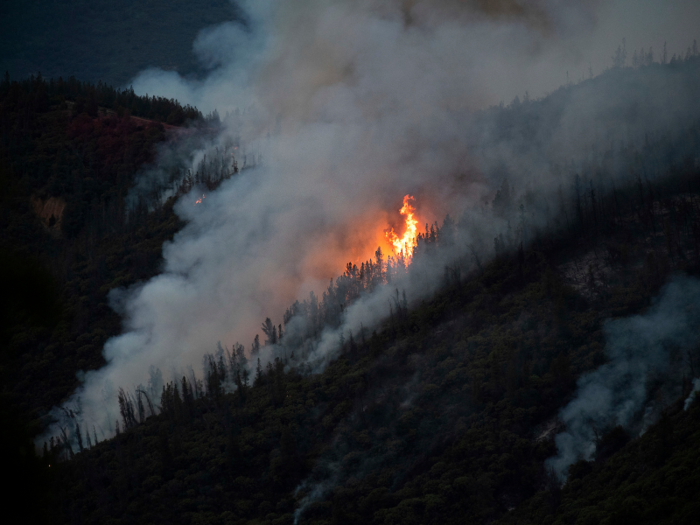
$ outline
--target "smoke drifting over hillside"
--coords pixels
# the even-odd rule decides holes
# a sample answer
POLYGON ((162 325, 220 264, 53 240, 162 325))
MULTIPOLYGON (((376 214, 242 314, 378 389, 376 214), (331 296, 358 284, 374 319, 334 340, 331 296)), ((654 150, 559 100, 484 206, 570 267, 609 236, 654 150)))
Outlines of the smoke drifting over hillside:
POLYGON ((280 3, 266 1, 244 3, 249 17, 248 30, 235 23, 225 23, 201 32, 193 48, 202 62, 213 70, 203 81, 189 81, 172 72, 146 70, 132 81, 135 89, 142 93, 157 93, 196 105, 205 112, 217 108, 219 112, 259 102, 276 117, 304 114, 309 119, 332 106, 344 102, 333 114, 337 117, 348 104, 360 104, 368 108, 389 109, 427 108, 432 116, 438 107, 476 108, 508 101, 529 91, 530 96, 541 97, 566 82, 589 77, 591 71, 596 75, 611 66, 611 56, 625 38, 628 65, 637 50, 653 48, 659 60, 666 41, 669 61, 674 53, 683 56, 696 35, 695 22, 700 18, 700 6, 691 0, 675 1, 672 6, 660 0, 634 0, 558 2, 551 0, 390 1, 380 2, 374 0, 322 2, 309 0, 280 3))
POLYGON ((616 426, 621 426, 633 435, 637 435, 657 419, 666 405, 681 395, 682 379, 690 373, 687 358, 700 342, 700 280, 689 278, 676 278, 669 283, 646 314, 612 321, 606 325, 607 352, 610 361, 595 371, 579 378, 577 396, 562 410, 560 417, 568 429, 555 437, 559 455, 546 461, 561 479, 565 479, 568 467, 580 459, 590 460, 596 452, 596 441, 606 432, 616 426))
MULTIPOLYGON (((278 324, 287 306, 311 292, 325 289, 329 279, 341 273, 346 262, 367 260, 383 241, 383 229, 397 225, 403 195, 415 195, 420 221, 442 220, 446 213, 463 217, 459 246, 491 247, 493 237, 504 230, 526 191, 546 197, 571 181, 548 169, 552 163, 584 162, 583 149, 598 141, 637 141, 700 115, 692 80, 682 79, 672 93, 662 92, 671 72, 659 72, 625 92, 623 103, 640 109, 620 115, 625 125, 609 134, 616 116, 607 109, 616 79, 609 79, 610 93, 598 93, 592 88, 572 98, 565 94, 545 105, 512 106, 514 123, 501 122, 499 111, 472 114, 477 109, 523 94, 541 95, 563 83, 570 65, 573 79, 588 68, 589 54, 603 41, 605 61, 624 35, 598 33, 611 22, 609 3, 538 1, 411 2, 354 1, 249 2, 247 26, 227 23, 200 33, 194 51, 212 70, 203 81, 186 80, 173 73, 149 70, 133 81, 136 91, 172 96, 205 110, 231 111, 220 134, 202 148, 181 154, 193 164, 234 140, 249 157, 262 158, 262 164, 223 182, 200 206, 191 195, 180 199, 175 211, 189 224, 165 248, 163 274, 133 289, 113 292, 114 305, 124 316, 124 333, 106 344, 107 367, 84 375, 84 384, 66 406, 75 408, 80 398, 82 418, 101 427, 108 436, 118 415, 115 389, 147 383, 149 366, 157 366, 166 377, 200 365, 203 353, 212 351, 217 341, 250 343, 266 315, 278 324), (489 203, 505 179, 519 183, 506 212, 491 215, 489 203)), ((345 311, 342 329, 326 331, 318 342, 312 363, 319 366, 331 356, 340 335, 371 324, 387 314, 387 289, 361 299, 345 311)), ((401 284, 412 301, 434 290, 444 267, 438 262, 419 279, 401 284)), ((541 201, 527 211, 532 228, 547 226, 541 201)), ((665 4, 648 1, 650 17, 665 4)), ((688 2, 673 17, 696 7, 688 2)))

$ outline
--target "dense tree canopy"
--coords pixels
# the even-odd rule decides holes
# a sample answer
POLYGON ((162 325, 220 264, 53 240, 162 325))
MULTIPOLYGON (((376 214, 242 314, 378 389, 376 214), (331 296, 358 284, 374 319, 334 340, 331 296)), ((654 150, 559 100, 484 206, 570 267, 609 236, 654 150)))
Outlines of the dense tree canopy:
MULTIPOLYGON (((467 523, 624 523, 688 522, 696 514, 698 403, 682 404, 692 386, 686 377, 679 400, 671 400, 662 418, 639 437, 618 426, 600 429, 595 457, 573 464, 563 488, 543 463, 556 452, 557 413, 575 395, 577 378, 606 363, 604 321, 644 312, 673 273, 700 274, 700 174, 695 156, 700 139, 700 122, 638 144, 601 144, 573 174, 569 165, 551 167, 572 177, 572 187, 561 190, 547 217, 552 226, 545 232, 531 220, 538 203, 526 190, 516 202, 513 182, 504 177, 489 205, 495 215, 517 219, 483 246, 454 251, 469 217, 425 225, 409 267, 405 258, 376 252, 371 260, 350 262, 322 293, 292 303, 281 320, 265 318, 251 347, 229 342, 204 356, 204 374, 166 378, 160 391, 120 384, 118 436, 108 439, 76 417, 35 456, 28 440, 41 429, 37 416, 69 394, 76 385, 75 371, 101 367, 104 340, 119 332, 119 318, 107 305, 106 292, 152 276, 158 269, 161 245, 182 226, 172 211, 172 199, 161 206, 128 208, 125 200, 136 170, 153 159, 153 146, 166 137, 162 122, 134 120, 134 112, 93 110, 100 88, 116 100, 124 93, 77 83, 71 89, 37 79, 3 83, 0 92, 0 175, 4 188, 0 220, 3 279, 14 284, 3 297, 2 356, 4 442, 23 453, 13 467, 24 472, 17 489, 44 521, 60 523, 292 523, 467 523), (342 335, 337 344, 337 356, 322 373, 310 373, 305 358, 324 329, 338 327, 345 307, 382 287, 392 291, 386 314, 372 329, 342 335), (412 303, 394 283, 445 253, 458 253, 433 297, 412 303), (632 166, 632 174, 616 187, 608 181, 615 165, 632 166), (22 290, 33 282, 40 302, 22 301, 22 290)), ((209 188, 240 172, 235 161, 224 164, 221 155, 204 159, 194 173, 176 172, 178 194, 200 183, 209 188)), ((525 133, 535 101, 492 110, 510 133, 525 133)), ((140 98, 143 109, 166 121, 175 105, 140 98)), ((681 357, 680 368, 700 361, 696 349, 681 357)))

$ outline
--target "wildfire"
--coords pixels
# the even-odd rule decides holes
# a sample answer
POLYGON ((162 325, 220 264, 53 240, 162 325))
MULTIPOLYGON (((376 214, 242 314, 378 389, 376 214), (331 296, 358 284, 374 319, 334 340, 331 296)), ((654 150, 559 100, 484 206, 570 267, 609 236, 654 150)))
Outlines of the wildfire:
POLYGON ((412 256, 415 245, 416 247, 417 229, 418 222, 414 217, 415 209, 412 205, 411 202, 416 200, 410 195, 406 195, 403 200, 403 205, 400 211, 401 215, 405 216, 406 228, 404 235, 400 237, 394 232, 393 228, 385 232, 387 240, 394 246, 394 250, 396 254, 401 254, 410 259, 412 256))
POLYGON ((200 204, 201 204, 206 197, 204 193, 202 196, 202 197, 196 200, 195 205, 200 204))

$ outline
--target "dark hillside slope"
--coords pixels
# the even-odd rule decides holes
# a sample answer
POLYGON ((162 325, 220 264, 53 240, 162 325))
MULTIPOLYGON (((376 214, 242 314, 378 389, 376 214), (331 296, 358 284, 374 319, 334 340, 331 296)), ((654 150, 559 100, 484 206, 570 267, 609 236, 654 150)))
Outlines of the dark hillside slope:
MULTIPOLYGON (((543 461, 554 454, 553 432, 545 432, 562 405, 574 394, 577 377, 605 362, 602 322, 610 315, 642 313, 673 271, 699 274, 700 252, 692 248, 695 237, 681 233, 682 259, 669 249, 663 235, 649 236, 649 227, 634 218, 635 202, 623 198, 626 217, 612 234, 594 233, 593 218, 555 240, 546 238, 520 253, 498 257, 478 274, 459 282, 449 282, 433 299, 410 311, 401 310, 378 331, 345 342, 342 355, 322 374, 303 377, 280 361, 257 374, 252 387, 241 382, 235 394, 223 394, 218 376, 210 375, 201 388, 185 379, 165 388, 162 413, 144 420, 146 412, 125 413, 123 434, 82 452, 53 471, 56 497, 54 511, 58 522, 227 523, 290 523, 299 507, 301 523, 487 523, 506 516, 510 509, 549 498, 552 482, 543 461), (595 244, 609 272, 605 287, 593 283, 576 292, 563 269, 584 257, 595 244), (605 243, 627 245, 624 260, 605 253, 605 243), (582 230, 587 241, 579 244, 582 230)), ((698 172, 694 170, 669 173, 658 186, 698 191, 698 172)), ((671 231, 698 231, 700 216, 696 205, 690 214, 669 213, 671 231)), ((670 212, 681 201, 670 199, 664 204, 670 212)), ((608 464, 625 460, 613 455, 608 464)), ((647 433, 650 437, 659 432, 654 426, 647 433)))
MULTIPOLYGON (((101 349, 105 339, 119 330, 120 320, 107 304, 107 292, 116 286, 125 286, 152 275, 159 267, 161 245, 181 226, 169 207, 151 215, 127 208, 125 198, 140 167, 154 159, 156 144, 167 138, 162 124, 156 121, 135 121, 127 113, 98 116, 94 86, 71 81, 64 83, 34 78, 20 82, 0 81, 0 174, 4 190, 0 199, 0 251, 2 258, 4 288, 1 362, 4 392, 16 394, 16 404, 27 414, 33 409, 47 410, 75 387, 75 372, 102 365, 101 349), (32 313, 35 296, 47 302, 39 301, 39 314, 32 313), (79 104, 82 99, 94 101, 94 111, 89 104, 79 104)), ((164 120, 180 104, 162 101, 164 120)), ((150 108, 152 100, 133 96, 134 107, 150 108)), ((98 86, 107 95, 111 90, 106 86, 98 86)))
POLYGON ((198 111, 164 99, 137 97, 131 92, 118 92, 106 84, 92 85, 71 79, 65 82, 32 78, 17 82, 6 77, 0 83, 0 235, 0 383, 0 435, 6 470, 14 482, 7 500, 17 502, 28 521, 46 522, 46 463, 34 458, 33 437, 42 430, 38 418, 74 389, 78 382, 76 372, 103 366, 102 348, 106 340, 120 331, 120 317, 109 307, 107 295, 112 288, 130 285, 154 275, 160 267, 162 244, 183 226, 172 211, 172 202, 149 214, 143 206, 129 209, 124 201, 140 168, 154 159, 156 144, 168 138, 161 120, 181 123, 187 118, 202 118, 198 111), (152 120, 138 119, 129 114, 141 115, 152 120))
MULTIPOLYGON (((185 377, 165 385, 158 405, 122 384, 120 434, 99 443, 98 429, 81 427, 77 418, 47 445, 43 459, 27 461, 25 480, 45 499, 46 521, 61 523, 292 523, 296 515, 299 523, 489 523, 503 519, 576 521, 578 506, 606 499, 597 488, 603 483, 628 498, 651 494, 645 485, 624 485, 616 473, 633 472, 627 452, 658 436, 669 455, 661 461, 644 463, 644 474, 656 479, 668 465, 693 460, 686 452, 693 425, 669 438, 667 418, 649 427, 640 441, 608 427, 600 430, 606 453, 592 464, 577 463, 563 492, 543 463, 556 453, 557 414, 576 394, 576 379, 606 363, 605 321, 645 312, 674 274, 700 275, 700 173, 696 160, 700 136, 700 121, 692 119, 644 142, 612 140, 603 132, 577 165, 569 162, 557 168, 567 172, 584 167, 573 188, 562 190, 550 228, 529 226, 539 201, 497 195, 492 205, 522 216, 521 242, 508 231, 488 242, 490 263, 470 252, 460 262, 469 272, 445 268, 445 279, 436 295, 411 307, 397 298, 394 310, 372 333, 366 330, 339 342, 339 356, 320 374, 307 374, 299 340, 266 367, 250 367, 242 352, 207 355, 208 370, 203 380, 185 377)), ((3 366, 9 399, 28 414, 72 390, 75 370, 100 364, 102 342, 118 328, 118 317, 108 310, 105 293, 156 271, 161 243, 181 225, 168 207, 149 214, 142 208, 135 222, 102 221, 102 217, 118 217, 124 193, 118 175, 112 183, 99 177, 115 173, 101 162, 101 149, 89 142, 94 130, 132 124, 124 119, 71 115, 51 105, 47 111, 14 110, 7 122, 19 123, 26 114, 42 125, 11 125, 26 145, 59 142, 57 167, 69 162, 65 177, 55 177, 51 166, 29 171, 8 152, 4 172, 15 187, 5 229, 7 242, 19 245, 26 230, 45 274, 58 283, 45 314, 29 311, 2 335, 10 342, 3 366), (51 211, 61 207, 50 198, 62 199, 78 218, 73 231, 49 225, 51 211), (43 204, 47 223, 41 223, 30 203, 34 191, 43 204), (54 193, 47 184, 53 179, 69 183, 54 193), (48 392, 24 392, 50 384, 48 392)), ((557 109, 559 101, 542 101, 491 110, 511 125, 494 127, 496 133, 516 130, 524 147, 531 104, 557 109)), ((673 360, 678 396, 686 396, 698 348, 673 360)), ((148 151, 128 146, 130 137, 161 137, 162 131, 135 127, 120 135, 127 143, 117 151, 148 151)), ((431 233, 420 240, 419 253, 442 249, 445 236, 431 233)), ((668 415, 679 430, 687 416, 672 407, 668 415)), ((583 84, 552 95, 574 97, 584 94, 583 84)), ((445 220, 439 232, 464 227, 466 218, 456 224, 445 220)), ((605 86, 611 77, 605 75, 585 87, 605 86)), ((333 318, 318 308, 312 322, 333 318)), ((662 387, 651 384, 648 395, 662 397, 662 387)), ((673 475, 692 481, 691 469, 673 475)), ((27 147, 23 159, 31 159, 35 146, 27 147)), ((691 83, 696 62, 687 63, 691 83)), ((16 144, 8 132, 2 144, 16 144)), ((545 159, 545 149, 532 154, 545 159)))
POLYGON ((499 523, 508 524, 586 524, 590 523, 613 524, 696 524, 700 506, 700 404, 696 401, 684 412, 682 403, 676 403, 662 419, 639 439, 631 442, 606 461, 590 463, 582 461, 575 465, 568 481, 561 490, 542 491, 520 508, 504 517, 499 523))

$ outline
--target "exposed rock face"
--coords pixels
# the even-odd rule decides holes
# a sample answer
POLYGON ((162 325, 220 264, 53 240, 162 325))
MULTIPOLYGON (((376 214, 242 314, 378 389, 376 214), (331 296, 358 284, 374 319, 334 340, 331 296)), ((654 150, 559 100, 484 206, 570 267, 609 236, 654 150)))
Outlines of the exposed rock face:
POLYGON ((31 203, 36 213, 49 232, 56 236, 60 236, 61 230, 61 223, 62 215, 66 205, 65 201, 58 197, 50 197, 44 200, 32 196, 31 203))

